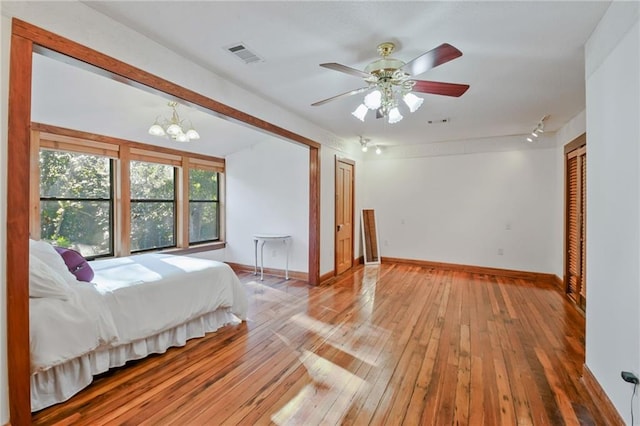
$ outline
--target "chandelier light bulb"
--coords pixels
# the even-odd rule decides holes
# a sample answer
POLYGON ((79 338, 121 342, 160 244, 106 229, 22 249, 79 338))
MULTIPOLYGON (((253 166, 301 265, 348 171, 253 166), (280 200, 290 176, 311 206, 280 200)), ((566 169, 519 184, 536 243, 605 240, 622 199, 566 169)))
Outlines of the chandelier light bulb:
POLYGON ((527 137, 526 140, 529 142, 533 142, 533 139, 531 137, 527 137))
POLYGON ((403 99, 405 103, 408 107, 411 113, 412 113, 418 110, 424 101, 424 99, 417 96, 412 93, 408 93, 403 96, 403 99))
POLYGON ((364 104, 367 108, 372 110, 376 110, 381 107, 382 103, 382 94, 379 90, 375 90, 364 97, 364 104))
POLYGON ((376 146, 375 154, 376 153, 378 155, 380 155, 382 152, 381 148, 378 146, 376 146))
POLYGON ((396 106, 389 111, 388 116, 388 123, 390 124, 394 124, 402 120, 404 118, 403 117, 396 106))
POLYGON ((172 123, 174 124, 169 125, 166 130, 166 133, 171 136, 175 136, 183 132, 182 131, 182 130, 178 124, 172 123))
POLYGON ((199 134, 195 129, 191 128, 186 133, 187 138, 190 140, 196 140, 200 139, 200 135, 199 134))
POLYGON ((189 138, 185 133, 181 132, 175 136, 175 140, 179 142, 188 142, 189 140, 189 138))
POLYGON ((165 132, 163 128, 156 122, 149 128, 148 133, 154 136, 165 136, 165 132))
POLYGON ((533 132, 532 131, 531 135, 536 138, 538 137, 538 134, 536 132, 537 130, 533 132))
POLYGON ((361 104, 352 113, 353 116, 364 122, 365 117, 368 111, 367 105, 361 104))
POLYGON ((365 144, 367 143, 363 144, 361 149, 362 151, 363 152, 367 152, 368 150, 368 146, 365 144))

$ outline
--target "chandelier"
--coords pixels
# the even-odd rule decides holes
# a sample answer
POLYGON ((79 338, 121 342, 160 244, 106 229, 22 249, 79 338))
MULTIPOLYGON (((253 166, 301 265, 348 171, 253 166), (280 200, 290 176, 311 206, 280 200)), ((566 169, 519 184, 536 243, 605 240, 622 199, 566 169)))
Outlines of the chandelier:
POLYGON ((395 49, 393 43, 382 43, 378 48, 379 54, 383 57, 366 66, 365 72, 371 74, 365 80, 373 90, 365 96, 363 102, 351 113, 363 122, 368 110, 375 110, 377 118, 387 117, 388 123, 393 124, 401 121, 403 117, 398 108, 400 98, 405 103, 411 113, 416 112, 425 100, 410 92, 416 83, 409 74, 401 70, 405 63, 387 56, 395 49))
POLYGON ((191 123, 190 124, 189 128, 183 127, 184 120, 180 118, 177 112, 178 103, 172 101, 167 103, 172 110, 172 115, 170 119, 163 118, 161 121, 159 115, 152 126, 149 128, 148 133, 155 136, 167 136, 179 142, 188 142, 192 140, 200 139, 200 136, 191 123))

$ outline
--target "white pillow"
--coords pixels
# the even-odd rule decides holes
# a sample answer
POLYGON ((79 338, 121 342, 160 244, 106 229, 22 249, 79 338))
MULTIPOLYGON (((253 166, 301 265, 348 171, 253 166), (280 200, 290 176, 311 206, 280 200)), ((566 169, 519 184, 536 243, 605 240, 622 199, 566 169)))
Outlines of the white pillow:
POLYGON ((36 256, 30 254, 29 261, 29 293, 31 298, 54 298, 64 300, 68 300, 70 296, 71 290, 69 286, 61 276, 36 256))
POLYGON ((38 241, 30 239, 30 254, 37 258, 48 266, 68 283, 74 283, 77 281, 75 276, 70 272, 62 257, 51 244, 41 240, 38 241))

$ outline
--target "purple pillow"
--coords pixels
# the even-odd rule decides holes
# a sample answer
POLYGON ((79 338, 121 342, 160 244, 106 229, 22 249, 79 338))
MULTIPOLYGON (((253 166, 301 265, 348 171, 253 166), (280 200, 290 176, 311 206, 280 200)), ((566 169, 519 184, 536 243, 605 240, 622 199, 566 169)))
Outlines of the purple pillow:
POLYGON ((94 272, 86 260, 81 254, 74 250, 60 247, 54 247, 56 251, 60 254, 70 272, 80 281, 90 282, 94 277, 94 272))

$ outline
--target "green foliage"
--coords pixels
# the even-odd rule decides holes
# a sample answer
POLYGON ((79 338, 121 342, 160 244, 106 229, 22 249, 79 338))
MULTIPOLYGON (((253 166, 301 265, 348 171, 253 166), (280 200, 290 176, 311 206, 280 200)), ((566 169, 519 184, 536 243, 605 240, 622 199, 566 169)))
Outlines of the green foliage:
POLYGON ((166 247, 175 245, 175 170, 173 166, 146 162, 132 161, 130 165, 131 199, 131 250, 135 251, 166 247), (137 202, 132 200, 167 200, 160 202, 137 202))
POLYGON ((189 242, 197 242, 215 240, 219 238, 218 231, 218 173, 216 172, 198 169, 189 169, 189 197, 190 203, 189 242))
MULTIPOLYGON (((87 257, 111 253, 112 212, 111 185, 111 160, 106 157, 57 151, 41 150, 40 157, 41 237, 63 247, 73 247, 87 257)), ((131 250, 135 251, 166 247, 175 245, 175 168, 169 165, 132 161, 130 165, 131 203, 131 250)), ((218 240, 218 173, 199 169, 189 169, 190 224, 189 229, 190 242, 218 240)))
POLYGON ((110 198, 111 188, 111 175, 110 160, 105 157, 56 151, 42 150, 40 154, 40 196, 47 199, 41 200, 41 237, 59 246, 74 248, 86 256, 94 256, 111 252, 110 242, 111 202, 102 200, 110 198))

